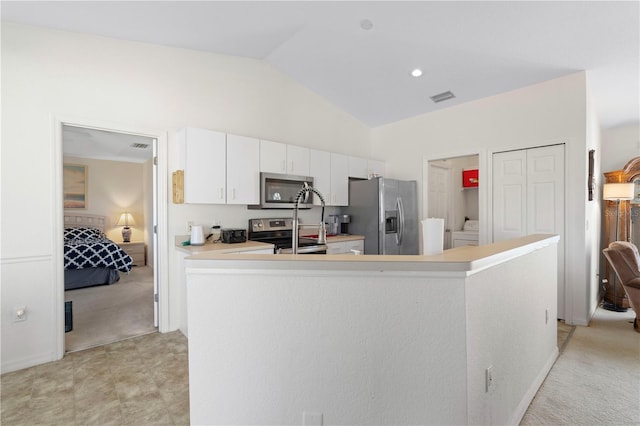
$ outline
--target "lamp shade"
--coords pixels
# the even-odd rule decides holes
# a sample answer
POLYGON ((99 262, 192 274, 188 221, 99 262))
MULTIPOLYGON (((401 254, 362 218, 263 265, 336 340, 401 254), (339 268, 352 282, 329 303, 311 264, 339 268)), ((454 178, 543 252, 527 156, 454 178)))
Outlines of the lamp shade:
POLYGON ((135 225, 135 221, 132 216, 131 213, 127 212, 123 212, 120 217, 117 223, 117 226, 123 226, 127 227, 130 225, 135 225))
POLYGON ((603 185, 603 200, 630 200, 634 199, 634 183, 607 183, 603 185))

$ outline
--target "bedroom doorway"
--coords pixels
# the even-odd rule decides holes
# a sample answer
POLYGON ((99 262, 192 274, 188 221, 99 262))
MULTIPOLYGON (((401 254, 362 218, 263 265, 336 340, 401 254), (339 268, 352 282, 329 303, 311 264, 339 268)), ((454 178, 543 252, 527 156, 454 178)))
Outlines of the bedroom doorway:
POLYGON ((61 123, 61 136, 63 171, 71 164, 84 170, 84 203, 81 209, 71 207, 67 202, 68 178, 63 172, 63 204, 65 218, 75 215, 102 215, 104 219, 103 235, 132 259, 131 271, 119 271, 119 280, 110 284, 95 285, 89 280, 84 287, 82 282, 73 289, 64 288, 64 300, 73 313, 71 328, 67 323, 64 338, 65 353, 126 339, 158 330, 158 311, 157 240, 155 231, 157 224, 158 189, 157 168, 157 138, 124 131, 61 123), (125 227, 132 234, 125 238, 125 227), (121 218, 126 216, 127 220, 121 224, 121 218))

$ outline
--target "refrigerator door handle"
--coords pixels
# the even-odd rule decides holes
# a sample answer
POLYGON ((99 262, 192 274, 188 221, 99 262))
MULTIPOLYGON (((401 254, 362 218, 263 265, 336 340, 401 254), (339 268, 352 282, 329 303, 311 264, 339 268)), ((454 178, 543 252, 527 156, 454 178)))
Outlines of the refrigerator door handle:
POLYGON ((398 222, 398 231, 396 235, 396 239, 397 245, 401 245, 402 244, 404 229, 404 209, 403 204, 401 198, 397 199, 398 222))

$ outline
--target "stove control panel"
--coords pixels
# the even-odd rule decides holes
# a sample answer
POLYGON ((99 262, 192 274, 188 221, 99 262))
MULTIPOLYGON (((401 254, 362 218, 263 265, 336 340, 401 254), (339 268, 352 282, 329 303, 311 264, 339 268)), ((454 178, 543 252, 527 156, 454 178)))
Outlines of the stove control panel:
POLYGON ((275 231, 292 230, 292 218, 266 218, 262 219, 249 219, 249 229, 253 232, 262 232, 275 231))

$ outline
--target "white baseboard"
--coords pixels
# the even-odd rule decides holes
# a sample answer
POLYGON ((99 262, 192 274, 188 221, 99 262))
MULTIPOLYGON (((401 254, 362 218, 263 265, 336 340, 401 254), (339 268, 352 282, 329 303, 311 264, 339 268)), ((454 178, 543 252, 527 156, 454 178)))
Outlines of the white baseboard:
POLYGON ((509 421, 508 425, 519 425, 528 408, 540 387, 553 366, 559 355, 559 350, 557 345, 534 381, 518 405, 511 420, 509 421))

